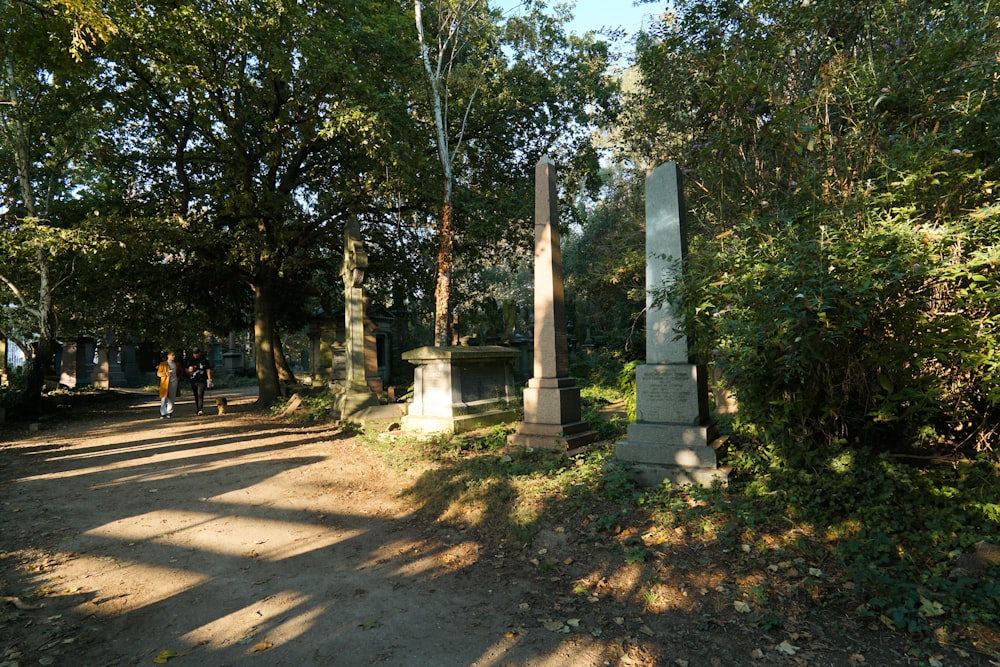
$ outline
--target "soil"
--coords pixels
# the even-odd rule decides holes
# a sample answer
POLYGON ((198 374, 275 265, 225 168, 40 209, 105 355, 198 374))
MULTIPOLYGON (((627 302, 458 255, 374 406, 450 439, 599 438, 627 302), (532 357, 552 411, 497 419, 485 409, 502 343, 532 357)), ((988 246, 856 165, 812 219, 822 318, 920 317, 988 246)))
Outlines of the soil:
POLYGON ((722 550, 663 539, 651 565, 623 559, 620 537, 634 528, 618 525, 613 536, 600 531, 585 517, 546 523, 527 547, 509 550, 482 539, 411 493, 421 472, 397 472, 335 424, 300 426, 252 410, 252 394, 216 391, 229 399, 231 414, 196 416, 189 395, 181 399, 174 419, 159 419, 154 396, 110 394, 109 399, 62 406, 58 415, 33 426, 23 422, 0 425, 0 518, 0 665, 324 665, 593 667, 607 665, 820 665, 991 664, 985 654, 943 646, 932 652, 903 634, 861 622, 854 615, 810 611, 806 593, 776 627, 734 606, 736 579, 722 550))

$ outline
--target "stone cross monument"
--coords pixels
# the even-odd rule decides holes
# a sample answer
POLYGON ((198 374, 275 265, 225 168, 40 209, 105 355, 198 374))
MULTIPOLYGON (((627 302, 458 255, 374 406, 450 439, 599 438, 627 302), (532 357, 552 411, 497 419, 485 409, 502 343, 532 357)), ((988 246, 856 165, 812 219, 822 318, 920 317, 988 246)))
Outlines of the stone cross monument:
POLYGON ((690 363, 687 340, 680 317, 668 304, 657 305, 656 293, 678 280, 687 252, 686 223, 680 170, 675 163, 665 163, 649 173, 646 180, 646 297, 647 311, 646 334, 646 364, 638 367, 636 375, 636 422, 629 425, 625 441, 617 442, 616 453, 619 458, 631 464, 640 482, 651 487, 667 480, 679 484, 710 484, 714 479, 726 480, 726 472, 718 467, 716 454, 718 426, 709 419, 706 367, 690 363))
POLYGON ((364 306, 363 281, 368 262, 367 254, 360 233, 360 226, 357 218, 352 218, 345 227, 344 240, 344 256, 341 274, 345 287, 345 325, 346 371, 345 390, 339 401, 342 420, 364 408, 377 406, 381 404, 366 382, 365 351, 364 306))
POLYGON ((534 356, 533 375, 523 393, 524 405, 524 419, 508 440, 515 445, 564 451, 581 447, 597 440, 597 436, 581 418, 580 389, 569 373, 568 348, 558 215, 555 167, 548 157, 542 157, 536 165, 534 302, 534 356))

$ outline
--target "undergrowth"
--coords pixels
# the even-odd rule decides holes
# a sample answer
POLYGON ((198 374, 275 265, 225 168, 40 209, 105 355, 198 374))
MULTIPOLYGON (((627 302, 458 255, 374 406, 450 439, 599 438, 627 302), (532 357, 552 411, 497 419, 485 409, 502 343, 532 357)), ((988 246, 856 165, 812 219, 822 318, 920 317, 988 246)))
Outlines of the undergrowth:
MULTIPOLYGON (((693 541, 732 557, 731 567, 757 571, 776 580, 798 576, 795 588, 813 614, 835 609, 860 621, 897 631, 934 645, 960 634, 965 628, 1000 624, 1000 585, 996 563, 973 572, 961 569, 962 558, 974 553, 979 543, 1000 544, 1000 489, 997 466, 986 459, 953 466, 918 466, 886 456, 843 455, 823 469, 810 472, 774 470, 744 451, 727 487, 643 489, 634 484, 629 468, 615 458, 612 441, 575 459, 551 452, 508 447, 506 437, 514 428, 508 424, 474 434, 428 438, 363 436, 392 466, 427 466, 407 495, 436 519, 460 522, 478 530, 486 542, 525 546, 539 529, 587 516, 611 544, 630 526, 635 535, 677 533, 689 547, 693 541)), ((768 629, 783 622, 781 585, 748 585, 745 595, 757 609, 750 618, 768 629)), ((646 563, 657 547, 636 538, 620 543, 622 564, 646 563)))

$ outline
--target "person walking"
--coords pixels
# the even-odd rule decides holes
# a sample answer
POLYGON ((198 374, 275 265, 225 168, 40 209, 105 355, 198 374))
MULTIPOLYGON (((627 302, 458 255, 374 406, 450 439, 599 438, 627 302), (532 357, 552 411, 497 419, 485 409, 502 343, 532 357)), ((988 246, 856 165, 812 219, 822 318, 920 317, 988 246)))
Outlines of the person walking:
POLYGON ((166 359, 157 366, 157 375, 159 379, 160 419, 172 417, 179 386, 179 380, 184 371, 181 366, 176 360, 176 353, 171 351, 166 354, 166 359))
POLYGON ((206 389, 212 387, 212 369, 210 364, 207 359, 203 357, 202 352, 197 346, 192 351, 193 358, 187 362, 187 374, 190 379, 195 401, 196 410, 198 415, 203 415, 204 397, 206 389))

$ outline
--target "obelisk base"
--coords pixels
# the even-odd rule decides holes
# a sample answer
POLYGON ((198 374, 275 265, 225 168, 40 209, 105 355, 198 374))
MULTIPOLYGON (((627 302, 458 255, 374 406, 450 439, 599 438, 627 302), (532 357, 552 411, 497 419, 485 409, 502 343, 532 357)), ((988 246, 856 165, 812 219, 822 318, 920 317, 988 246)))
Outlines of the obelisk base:
POLYGON ((353 382, 346 387, 344 393, 338 397, 337 406, 340 412, 340 419, 343 420, 349 419, 351 415, 359 412, 365 409, 380 406, 381 404, 376 394, 374 394, 366 383, 362 382, 353 382))
POLYGON ((549 449, 563 452, 580 448, 597 440, 598 436, 581 417, 580 390, 572 377, 562 378, 531 378, 523 392, 524 412, 524 421, 520 422, 516 432, 508 437, 508 444, 536 449, 549 449))
POLYGON ((639 483, 645 486, 657 486, 666 481, 679 485, 693 484, 710 486, 714 481, 727 482, 728 469, 719 467, 717 452, 723 441, 718 438, 718 424, 710 421, 708 417, 706 371, 702 365, 679 364, 647 364, 637 368, 636 381, 637 422, 629 425, 625 439, 616 445, 616 457, 630 464, 639 483))

